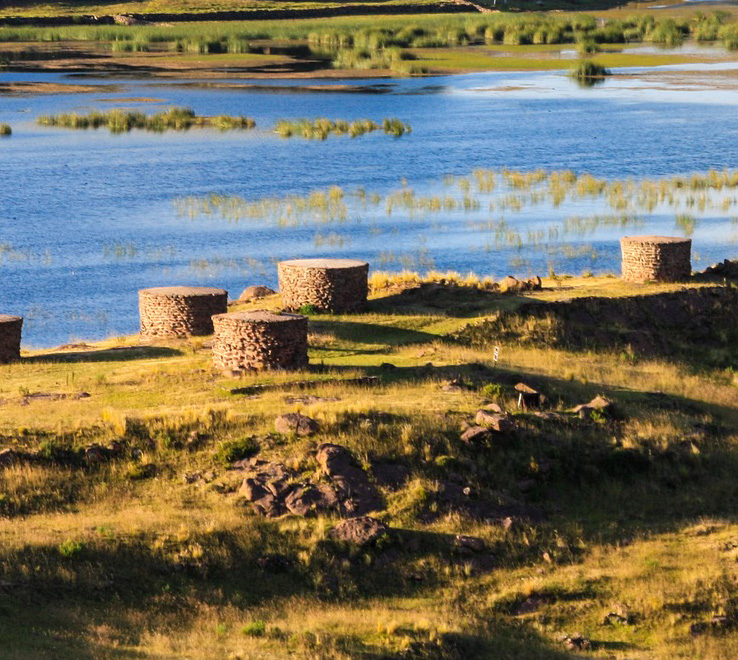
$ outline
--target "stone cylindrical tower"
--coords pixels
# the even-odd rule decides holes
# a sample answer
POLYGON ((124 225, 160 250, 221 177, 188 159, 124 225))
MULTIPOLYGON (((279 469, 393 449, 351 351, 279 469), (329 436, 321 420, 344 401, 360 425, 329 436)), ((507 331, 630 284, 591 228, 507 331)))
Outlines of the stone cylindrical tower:
POLYGON ((144 336, 159 337, 183 337, 213 334, 213 327, 211 316, 227 312, 227 293, 224 289, 204 287, 172 286, 144 289, 139 291, 140 333, 144 336))
POLYGON ((222 313, 213 317, 214 335, 212 348, 214 365, 219 369, 236 371, 255 370, 295 370, 308 367, 308 318, 300 315, 265 311, 222 313))
POLYGON ((622 281, 637 283, 644 283, 649 281, 660 282, 674 282, 687 279, 691 274, 691 239, 675 237, 653 236, 636 236, 621 238, 622 266, 622 281))
POLYGON ((20 351, 23 317, 9 315, 0 315, 0 363, 8 363, 20 360, 20 351))
POLYGON ((365 306, 368 292, 368 263, 352 259, 299 259, 278 262, 278 271, 279 285, 284 307, 291 310, 297 310, 306 305, 312 305, 318 310, 336 313, 357 311, 365 306))

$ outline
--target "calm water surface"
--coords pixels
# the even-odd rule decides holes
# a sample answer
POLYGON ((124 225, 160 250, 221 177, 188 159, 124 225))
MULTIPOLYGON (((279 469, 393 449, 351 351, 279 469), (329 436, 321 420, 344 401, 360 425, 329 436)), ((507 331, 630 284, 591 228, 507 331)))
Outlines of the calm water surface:
MULTIPOLYGON (((444 176, 469 174, 474 168, 572 170, 610 179, 659 177, 738 166, 738 92, 728 89, 708 91, 687 79, 656 86, 633 70, 631 75, 591 89, 580 89, 562 73, 498 73, 388 81, 389 94, 290 93, 296 82, 278 81, 284 92, 204 90, 166 82, 125 80, 119 93, 0 97, 0 121, 13 125, 13 138, 0 141, 0 268, 3 272, 0 312, 25 315, 24 344, 38 347, 137 331, 137 289, 149 286, 187 284, 224 286, 234 298, 250 283, 276 284, 275 260, 320 255, 364 258, 379 270, 437 269, 494 275, 558 272, 618 271, 620 228, 606 226, 589 235, 560 237, 557 244, 573 248, 563 254, 490 243, 470 221, 505 221, 519 230, 561 222, 566 215, 600 212, 596 205, 579 201, 565 208, 542 205, 516 213, 488 210, 487 201, 473 213, 460 211, 419 216, 355 206, 344 223, 277 227, 268 222, 230 222, 217 216, 190 218, 177 213, 175 199, 214 193, 241 196, 248 200, 308 192, 337 185, 349 192, 359 187, 385 196, 405 184, 420 195, 442 191, 444 176), (256 118, 255 131, 220 133, 202 129, 184 133, 111 135, 104 131, 70 131, 35 126, 38 114, 128 107, 153 111, 169 105, 190 106, 200 115, 243 114, 256 118), (413 133, 398 140, 376 133, 359 139, 335 137, 323 142, 281 139, 268 131, 276 119, 319 116, 346 119, 397 117, 412 125, 413 133), (161 103, 133 103, 130 97, 160 98, 161 103)), ((735 254, 733 213, 709 210, 699 213, 693 236, 697 267, 735 254)), ((679 234, 674 210, 658 209, 644 218, 636 232, 679 234)), ((0 80, 71 82, 57 74, 2 74, 0 80)), ((84 84, 111 83, 84 78, 84 84)))

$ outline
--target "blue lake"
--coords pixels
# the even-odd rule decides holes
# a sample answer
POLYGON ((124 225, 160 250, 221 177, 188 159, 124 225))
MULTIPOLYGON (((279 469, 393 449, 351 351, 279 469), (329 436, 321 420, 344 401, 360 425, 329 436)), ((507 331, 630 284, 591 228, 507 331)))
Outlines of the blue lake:
MULTIPOLYGON (((25 316, 24 345, 38 347, 137 332, 137 289, 168 284, 218 285, 235 297, 249 284, 276 285, 275 260, 311 256, 363 257, 377 270, 426 269, 469 271, 500 277, 517 274, 619 270, 619 237, 624 233, 681 234, 673 209, 659 207, 628 230, 605 224, 592 233, 560 235, 555 244, 573 249, 555 252, 491 242, 477 224, 503 220, 518 232, 560 224, 566 216, 605 212, 600 201, 575 200, 564 209, 541 203, 516 212, 489 209, 487 195, 478 209, 413 215, 401 209, 387 216, 383 202, 375 208, 351 203, 346 221, 281 227, 267 221, 232 222, 217 215, 191 218, 178 213, 175 200, 217 193, 256 200, 340 186, 347 194, 358 188, 384 196, 405 186, 423 196, 443 191, 445 175, 467 175, 476 169, 571 170, 611 180, 653 178, 738 167, 738 92, 729 85, 708 88, 694 83, 704 65, 674 70, 674 79, 655 85, 650 72, 631 70, 595 88, 581 89, 562 72, 494 73, 415 79, 383 80, 390 93, 297 93, 289 89, 305 81, 268 81, 286 90, 268 92, 196 88, 170 82, 125 79, 116 93, 0 96, 0 121, 12 124, 14 136, 0 141, 0 312, 25 316), (111 135, 106 131, 73 131, 36 126, 39 114, 123 107, 154 111, 170 105, 191 106, 199 115, 244 114, 257 120, 255 131, 221 133, 197 128, 185 133, 111 135), (269 130, 278 118, 321 117, 347 119, 397 117, 412 126, 413 134, 396 139, 377 133, 358 138, 332 137, 324 142, 279 138, 269 130), (134 103, 132 97, 160 98, 161 103, 134 103)), ((709 206, 694 215, 694 267, 735 256, 733 209, 724 211, 709 206)), ((0 74, 0 81, 76 82, 110 84, 111 80, 74 79, 57 74, 0 74)), ((366 81, 333 81, 329 84, 366 85, 366 81)))

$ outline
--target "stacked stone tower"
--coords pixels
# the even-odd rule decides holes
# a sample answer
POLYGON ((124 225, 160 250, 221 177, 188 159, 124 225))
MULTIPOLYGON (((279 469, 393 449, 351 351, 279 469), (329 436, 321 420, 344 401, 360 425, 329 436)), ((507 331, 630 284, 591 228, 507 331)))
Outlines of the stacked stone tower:
POLYGON ((295 370, 308 367, 308 320, 306 316, 266 311, 253 311, 251 312, 236 312, 214 316, 213 362, 216 367, 223 370, 238 371, 263 370, 295 370))
POLYGON ((8 363, 20 360, 20 351, 23 317, 8 315, 0 315, 0 363, 8 363))
POLYGON ((144 289, 139 291, 140 335, 154 337, 184 337, 213 334, 212 316, 227 312, 227 293, 224 289, 205 287, 172 286, 144 289))
POLYGON ((291 310, 298 310, 305 305, 313 305, 317 310, 337 313, 358 311, 366 305, 368 289, 368 263, 352 259, 301 259, 278 262, 279 285, 284 307, 291 310))
POLYGON ((691 239, 675 237, 653 236, 636 236, 621 238, 622 266, 622 281, 637 283, 644 283, 649 281, 660 282, 675 282, 687 279, 691 274, 691 239))

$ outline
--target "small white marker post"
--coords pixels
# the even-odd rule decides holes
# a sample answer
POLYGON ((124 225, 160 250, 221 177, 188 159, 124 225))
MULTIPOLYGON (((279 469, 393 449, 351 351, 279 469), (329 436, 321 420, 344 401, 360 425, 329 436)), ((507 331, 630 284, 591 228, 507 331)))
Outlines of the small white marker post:
POLYGON ((493 355, 493 360, 496 366, 499 358, 499 346, 494 346, 493 355))

